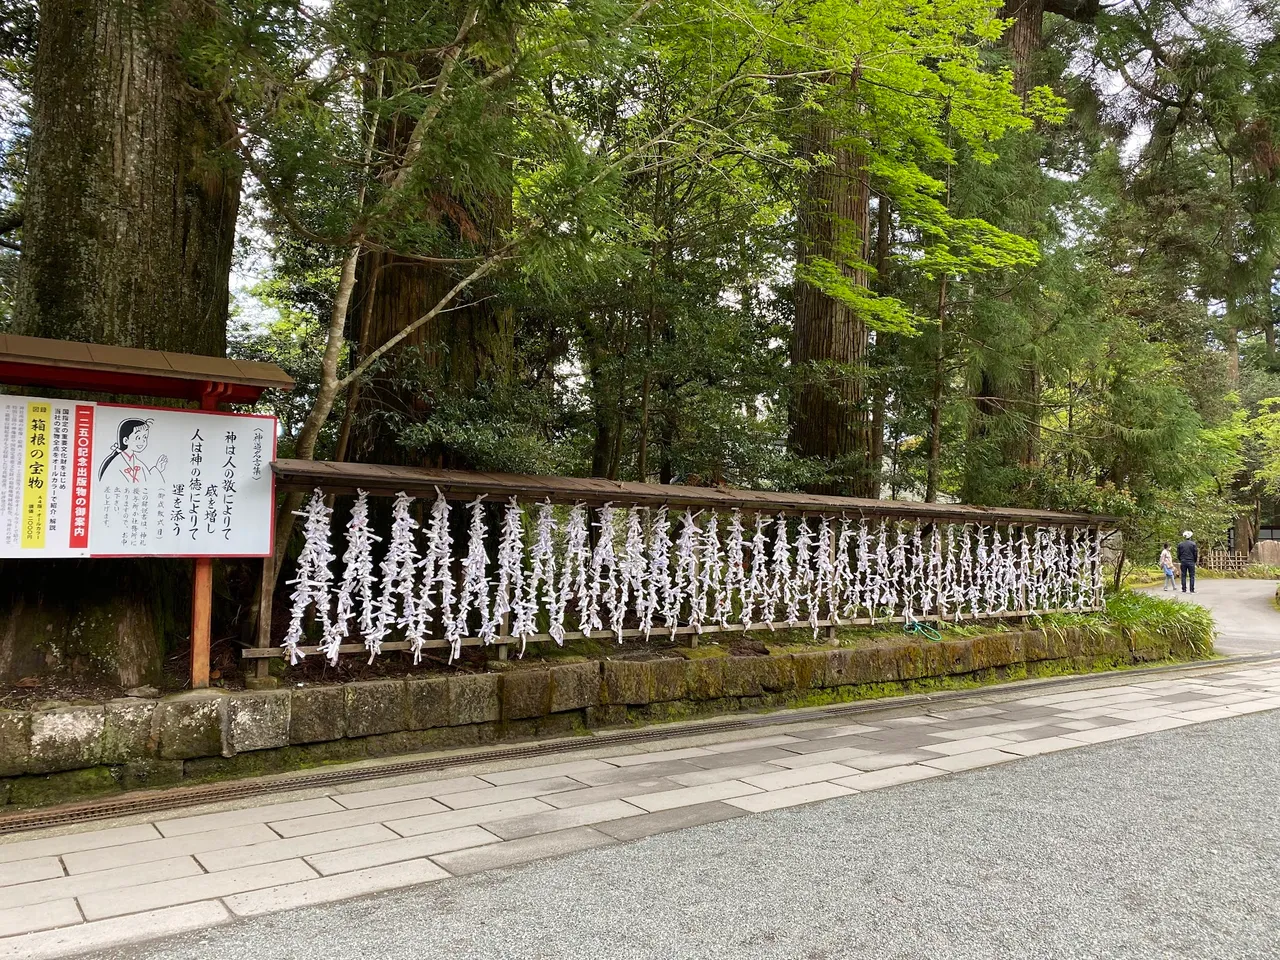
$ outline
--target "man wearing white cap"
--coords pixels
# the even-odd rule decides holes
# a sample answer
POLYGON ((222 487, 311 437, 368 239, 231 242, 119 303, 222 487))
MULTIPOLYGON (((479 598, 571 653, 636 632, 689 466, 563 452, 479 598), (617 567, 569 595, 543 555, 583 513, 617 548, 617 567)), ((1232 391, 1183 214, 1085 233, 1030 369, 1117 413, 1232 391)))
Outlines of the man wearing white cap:
POLYGON ((1183 539, 1177 546, 1177 557, 1181 570, 1182 592, 1188 592, 1188 580, 1190 583, 1190 592, 1195 593, 1195 574, 1198 561, 1198 547, 1192 536, 1192 531, 1188 530, 1183 532, 1183 539))

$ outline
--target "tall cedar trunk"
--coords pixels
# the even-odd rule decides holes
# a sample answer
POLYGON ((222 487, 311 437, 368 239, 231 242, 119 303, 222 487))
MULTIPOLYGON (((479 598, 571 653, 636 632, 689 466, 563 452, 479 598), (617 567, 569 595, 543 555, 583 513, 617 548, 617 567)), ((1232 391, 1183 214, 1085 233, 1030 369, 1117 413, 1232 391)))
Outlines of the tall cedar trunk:
MULTIPOLYGON (((991 369, 981 369, 970 429, 970 439, 977 442, 979 448, 990 444, 989 453, 971 462, 962 493, 966 501, 980 503, 1004 500, 1010 492, 989 486, 986 468, 993 466, 1008 467, 1032 465, 1039 455, 1041 377, 1031 342, 1027 346, 1019 376, 1011 382, 1000 380, 991 369), (999 421, 1016 417, 1019 425, 1014 430, 999 421)), ((1005 0, 999 17, 1012 21, 1003 38, 1009 54, 1016 92, 1025 99, 1036 83, 1035 59, 1043 44, 1044 15, 1051 13, 1082 23, 1093 23, 1100 11, 1100 0, 1005 0)), ((1036 165, 1027 167, 1027 175, 1038 175, 1038 158, 1018 158, 1014 155, 1012 161, 1036 165)), ((1004 228, 1026 234, 1033 228, 1029 224, 1001 223, 1004 228)))
POLYGON ((1012 24, 1007 30, 1004 37, 1012 63, 1015 91, 1025 98, 1032 85, 1033 59, 1041 46, 1045 0, 1006 0, 1000 12, 1001 19, 1012 20, 1012 24))
MULTIPOLYGON (((501 381, 510 375, 514 361, 514 313, 509 307, 483 297, 478 302, 456 305, 413 332, 350 395, 355 404, 344 427, 343 458, 353 461, 427 465, 449 468, 482 467, 457 448, 443 442, 413 454, 404 449, 395 420, 423 421, 441 400, 472 397, 481 383, 501 381), (442 397, 424 389, 419 374, 428 374, 442 397)), ((382 344, 434 307, 458 280, 450 268, 369 249, 361 255, 350 309, 348 334, 356 339, 361 357, 382 344)), ((436 214, 458 238, 487 245, 499 239, 512 220, 512 197, 495 196, 475 210, 451 194, 448 186, 442 183, 436 196, 436 214)), ((416 118, 398 113, 382 119, 376 134, 378 152, 386 156, 403 156, 416 118)), ((415 64, 424 81, 440 70, 440 60, 430 56, 415 64)), ((383 88, 380 97, 389 98, 397 91, 383 88)))
POLYGON ((192 0, 171 0, 158 6, 131 0, 44 0, 33 77, 32 138, 24 200, 23 248, 16 291, 17 332, 38 336, 221 356, 225 354, 229 275, 240 186, 238 170, 221 146, 235 130, 214 104, 189 88, 176 54, 180 33, 203 7, 192 0))
POLYGON ((587 383, 595 431, 592 450, 591 477, 616 478, 614 452, 622 434, 619 413, 619 400, 620 386, 617 367, 606 344, 611 343, 610 324, 605 322, 602 331, 589 321, 583 325, 587 332, 584 339, 588 345, 587 383))
MULTIPOLYGON (((881 497, 884 453, 884 435, 887 398, 891 384, 886 368, 889 355, 893 352, 892 334, 877 333, 873 350, 876 361, 876 379, 872 401, 870 458, 874 473, 872 481, 871 496, 877 499, 881 497)), ((893 233, 891 204, 887 197, 881 196, 877 202, 876 265, 876 292, 883 296, 889 294, 893 283, 890 274, 893 233)))
MULTIPOLYGON (((407 463, 456 468, 478 466, 456 449, 443 444, 411 456, 401 445, 400 434, 388 417, 420 421, 427 417, 441 398, 410 384, 419 363, 433 376, 437 388, 453 397, 471 396, 479 383, 502 378, 512 370, 514 343, 514 316, 511 310, 486 301, 448 311, 413 332, 376 372, 366 377, 358 394, 345 458, 356 462, 407 463)), ((366 350, 375 348, 431 309, 456 281, 454 275, 437 266, 378 251, 367 251, 361 256, 351 311, 363 331, 359 339, 366 350)))
MULTIPOLYGON (((234 131, 214 103, 189 87, 177 53, 180 35, 206 9, 192 0, 145 4, 137 0, 43 0, 33 76, 32 137, 24 195, 25 217, 15 305, 16 332, 35 336, 220 356, 225 353, 229 274, 240 187, 238 168, 221 147, 234 131)), ((184 566, 173 562, 91 560, 0 565, 0 680, 60 667, 133 685, 159 677, 167 630, 184 634, 184 566)))
MULTIPOLYGON (((830 472, 826 480, 808 485, 808 492, 868 496, 875 494, 871 416, 866 389, 868 334, 866 325, 853 309, 805 282, 797 283, 790 359, 799 381, 792 395, 790 414, 790 445, 797 455, 825 460, 830 472)), ((832 164, 814 166, 806 181, 798 215, 798 261, 801 266, 820 259, 839 263, 846 277, 859 286, 868 286, 867 270, 846 266, 850 250, 864 264, 870 257, 870 192, 865 160, 838 139, 829 123, 817 119, 811 129, 805 153, 810 160, 820 154, 835 158, 832 164)))
MULTIPOLYGON (((973 415, 969 428, 972 445, 962 492, 965 501, 974 503, 1003 502, 1012 492, 989 484, 989 469, 994 466, 1004 469, 1029 465, 1031 441, 1024 427, 1036 416, 1037 408, 1027 404, 1030 384, 1036 377, 1029 343, 1027 349, 1019 358, 1024 367, 1017 379, 1000 378, 985 364, 980 371, 977 394, 973 399, 973 415), (1015 430, 1008 424, 1009 417, 1021 418, 1015 430)), ((1009 55, 1016 91, 1025 101, 1034 83, 1034 59, 1042 44, 1045 0, 1005 0, 999 16, 1012 22, 1003 37, 1009 55)), ((1038 163, 1038 159, 1026 157, 1020 151, 1010 156, 1007 162, 1018 164, 1038 163)), ((1030 229, 1027 224, 1001 223, 1005 228, 1022 233, 1030 229)), ((930 484, 937 484, 931 450, 930 484)))
POLYGON ((1224 343, 1227 360, 1227 369, 1228 385, 1233 389, 1239 386, 1240 356, 1238 326, 1232 323, 1224 331, 1224 343))

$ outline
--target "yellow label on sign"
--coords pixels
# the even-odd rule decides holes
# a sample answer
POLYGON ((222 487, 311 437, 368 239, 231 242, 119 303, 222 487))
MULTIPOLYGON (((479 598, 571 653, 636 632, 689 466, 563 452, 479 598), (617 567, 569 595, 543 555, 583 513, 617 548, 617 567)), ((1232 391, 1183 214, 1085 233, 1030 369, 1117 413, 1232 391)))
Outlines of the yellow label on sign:
POLYGON ((45 546, 45 534, 47 522, 49 442, 51 407, 48 403, 30 402, 27 406, 27 427, 25 439, 25 461, 23 479, 23 494, 21 524, 21 544, 22 548, 41 549, 45 546))

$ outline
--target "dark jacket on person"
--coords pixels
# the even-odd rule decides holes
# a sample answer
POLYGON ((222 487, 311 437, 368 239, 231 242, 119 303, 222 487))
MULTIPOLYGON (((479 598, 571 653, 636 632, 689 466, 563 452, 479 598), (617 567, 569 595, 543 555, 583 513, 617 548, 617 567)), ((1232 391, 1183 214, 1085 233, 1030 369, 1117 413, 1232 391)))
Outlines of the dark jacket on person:
POLYGON ((1198 547, 1194 540, 1187 539, 1180 542, 1177 547, 1177 559, 1180 564, 1194 564, 1198 563, 1198 547))

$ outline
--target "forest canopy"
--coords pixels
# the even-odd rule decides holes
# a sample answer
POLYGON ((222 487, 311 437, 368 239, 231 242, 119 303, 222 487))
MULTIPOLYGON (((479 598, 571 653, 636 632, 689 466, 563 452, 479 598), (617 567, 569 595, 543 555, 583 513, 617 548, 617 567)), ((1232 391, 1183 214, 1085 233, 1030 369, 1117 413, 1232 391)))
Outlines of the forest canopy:
POLYGON ((1247 541, 1272 522, 1280 449, 1277 325, 1280 287, 1280 16, 1270 3, 1191 0, 934 0, 576 0, 258 1, 14 0, 0 16, 0 331, 273 360, 299 380, 294 395, 266 400, 283 421, 283 455, 1100 511, 1119 514, 1141 544, 1193 525, 1207 545, 1247 541), (119 90, 113 64, 145 64, 119 90))

